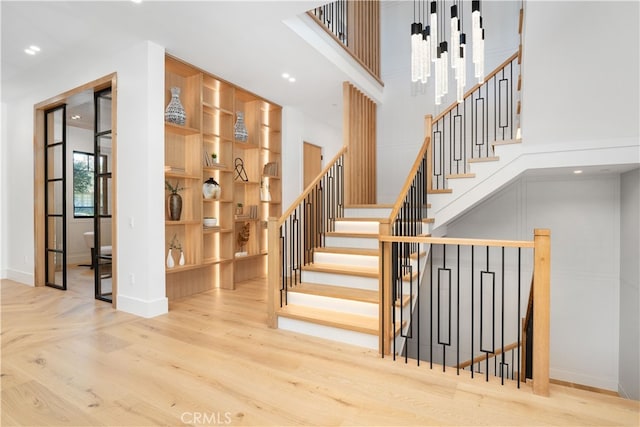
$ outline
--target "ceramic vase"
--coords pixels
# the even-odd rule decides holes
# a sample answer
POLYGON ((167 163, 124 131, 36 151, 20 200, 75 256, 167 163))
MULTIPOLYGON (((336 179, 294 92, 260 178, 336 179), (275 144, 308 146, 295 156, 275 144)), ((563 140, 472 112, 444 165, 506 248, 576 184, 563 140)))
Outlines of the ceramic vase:
POLYGON ((170 193, 168 201, 169 215, 169 219, 173 221, 179 221, 180 219, 182 208, 182 197, 177 193, 170 193))
POLYGON ((168 252, 167 258, 166 262, 167 268, 172 268, 176 265, 175 264, 172 253, 172 249, 170 248, 168 252))
POLYGON ((181 249, 180 253, 179 264, 180 266, 184 266, 185 264, 185 260, 184 253, 181 249))
POLYGON ((212 178, 209 178, 203 185, 203 195, 205 199, 217 199, 220 197, 221 191, 220 185, 212 178))
POLYGON ((184 125, 186 120, 186 116, 184 108, 179 99, 180 91, 180 87, 171 87, 171 99, 165 110, 165 121, 171 123, 180 125, 184 125))
POLYGON ((240 112, 237 112, 237 119, 234 128, 234 135, 236 140, 242 142, 246 142, 248 138, 248 132, 244 120, 244 113, 240 112))

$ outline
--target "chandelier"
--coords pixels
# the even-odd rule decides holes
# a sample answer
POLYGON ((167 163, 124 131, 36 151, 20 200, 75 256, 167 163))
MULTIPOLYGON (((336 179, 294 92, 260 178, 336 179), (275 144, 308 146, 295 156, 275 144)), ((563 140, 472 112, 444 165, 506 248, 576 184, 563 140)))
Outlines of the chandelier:
MULTIPOLYGON (((464 6, 470 2, 461 0, 451 0, 450 12, 449 38, 451 42, 451 56, 449 52, 449 44, 446 39, 446 0, 431 1, 429 5, 429 21, 426 17, 427 0, 414 0, 414 21, 411 25, 411 79, 412 83, 424 86, 432 74, 432 63, 435 77, 435 104, 440 105, 444 96, 449 92, 449 62, 451 66, 456 84, 456 99, 460 104, 463 100, 466 81, 467 38, 463 27, 464 6), (422 24, 421 15, 426 25, 422 24)), ((471 7, 472 24, 471 29, 471 57, 474 69, 474 76, 480 85, 484 82, 484 31, 480 0, 471 0, 471 7)))

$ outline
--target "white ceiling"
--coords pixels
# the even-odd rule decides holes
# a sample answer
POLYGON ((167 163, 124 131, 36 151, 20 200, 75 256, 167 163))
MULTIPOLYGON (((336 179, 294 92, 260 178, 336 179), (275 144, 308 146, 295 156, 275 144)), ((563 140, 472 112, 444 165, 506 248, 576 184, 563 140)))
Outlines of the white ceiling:
POLYGON ((281 105, 293 106, 319 120, 341 126, 341 82, 348 77, 291 30, 283 21, 303 13, 326 1, 159 1, 145 0, 140 5, 127 1, 1 1, 0 5, 2 24, 2 80, 3 92, 15 85, 35 67, 46 67, 47 61, 66 56, 98 51, 108 55, 139 41, 150 40, 165 47, 167 52, 281 105), (43 49, 37 56, 28 56, 23 50, 33 43, 43 49), (285 71, 296 77, 296 83, 289 83, 280 76, 285 71))

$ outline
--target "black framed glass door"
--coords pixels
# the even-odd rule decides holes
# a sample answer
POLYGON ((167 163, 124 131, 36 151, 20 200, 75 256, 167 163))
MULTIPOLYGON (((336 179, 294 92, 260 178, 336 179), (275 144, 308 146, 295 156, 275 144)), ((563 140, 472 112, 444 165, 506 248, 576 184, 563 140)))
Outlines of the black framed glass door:
POLYGON ((94 137, 94 174, 94 258, 93 262, 95 275, 95 298, 101 300, 112 302, 113 296, 113 276, 112 219, 112 197, 113 193, 112 182, 112 110, 112 90, 108 88, 94 93, 95 116, 94 137))
POLYGON ((66 104, 45 111, 45 162, 45 258, 45 285, 63 290, 67 290, 67 252, 66 237, 67 233, 66 210, 66 104))

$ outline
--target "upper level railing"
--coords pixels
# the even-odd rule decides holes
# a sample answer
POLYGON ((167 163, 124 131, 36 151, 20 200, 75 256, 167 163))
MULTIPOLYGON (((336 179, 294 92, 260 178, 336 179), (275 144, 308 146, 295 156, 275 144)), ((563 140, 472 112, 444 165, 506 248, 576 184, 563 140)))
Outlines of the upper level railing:
POLYGON ((268 222, 268 308, 269 326, 277 327, 276 309, 287 304, 288 291, 299 284, 302 267, 312 262, 315 249, 324 246, 326 233, 334 230, 336 219, 343 216, 344 208, 344 157, 348 147, 343 147, 316 178, 292 204, 279 219, 271 218, 268 222))
POLYGON ((378 0, 363 1, 351 0, 338 0, 313 9, 307 13, 313 18, 357 61, 381 84, 380 59, 380 4, 378 0))
POLYGON ((467 91, 462 102, 453 104, 434 119, 432 126, 432 169, 430 190, 447 190, 448 175, 467 174, 469 159, 488 158, 493 157, 493 142, 515 140, 517 136, 518 123, 517 98, 519 76, 518 51, 485 78, 485 83, 477 85, 467 91))

